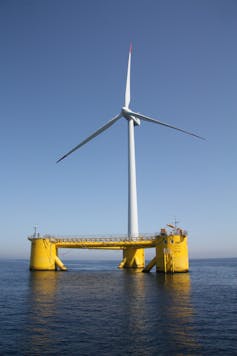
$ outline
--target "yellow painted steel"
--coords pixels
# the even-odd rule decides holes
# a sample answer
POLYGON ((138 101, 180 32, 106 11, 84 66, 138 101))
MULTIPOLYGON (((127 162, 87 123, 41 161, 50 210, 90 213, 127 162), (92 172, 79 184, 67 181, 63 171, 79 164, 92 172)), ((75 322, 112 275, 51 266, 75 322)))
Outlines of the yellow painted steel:
POLYGON ((169 273, 182 272, 188 272, 189 268, 188 250, 187 237, 181 233, 179 234, 171 235, 159 236, 157 243, 156 252, 156 271, 159 272, 169 273))
POLYGON ((150 272, 152 268, 156 265, 156 259, 157 261, 156 255, 146 266, 143 270, 143 272, 147 272, 146 273, 150 272))
POLYGON ((56 244, 52 243, 51 243, 50 239, 46 238, 36 238, 31 240, 31 249, 30 266, 30 270, 57 270, 57 265, 61 270, 65 270, 67 269, 63 264, 57 255, 57 248, 56 244))
POLYGON ((123 259, 119 266, 121 268, 144 268, 145 264, 145 255, 144 248, 136 248, 130 247, 123 250, 123 259))
POLYGON ((67 269, 67 268, 62 262, 57 255, 56 257, 55 255, 55 262, 56 266, 58 266, 62 271, 66 271, 67 269))
POLYGON ((35 238, 37 239, 32 239, 31 244, 30 270, 56 270, 55 262, 56 252, 56 245, 51 243, 49 239, 39 238, 35 238))
POLYGON ((52 238, 50 239, 51 243, 55 243, 58 248, 64 248, 99 249, 111 249, 111 250, 115 249, 115 250, 119 249, 123 250, 128 249, 138 249, 155 247, 156 246, 156 242, 155 238, 151 239, 147 239, 127 240, 106 240, 102 241, 98 239, 98 240, 93 241, 92 239, 83 240, 85 239, 80 240, 74 239, 56 239, 52 238))
POLYGON ((58 267, 61 270, 68 270, 58 256, 58 248, 100 249, 123 250, 123 259, 118 268, 131 268, 140 269, 148 273, 155 264, 156 266, 156 271, 166 273, 183 272, 187 272, 189 268, 188 253, 187 236, 183 234, 182 230, 179 230, 179 233, 168 235, 164 233, 146 238, 141 237, 134 239, 107 238, 85 239, 76 238, 72 239, 55 238, 50 236, 44 237, 29 237, 31 245, 30 270, 57 270, 58 267), (156 248, 156 255, 148 265, 144 269, 145 263, 145 255, 144 248, 156 248))

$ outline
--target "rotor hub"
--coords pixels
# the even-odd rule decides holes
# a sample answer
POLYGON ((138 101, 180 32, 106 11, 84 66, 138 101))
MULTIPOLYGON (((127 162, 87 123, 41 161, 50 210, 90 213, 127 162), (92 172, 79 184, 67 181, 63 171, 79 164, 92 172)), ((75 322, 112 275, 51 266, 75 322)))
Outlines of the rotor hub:
POLYGON ((125 107, 122 107, 121 113, 123 117, 127 118, 125 119, 130 119, 131 117, 132 112, 131 111, 130 109, 124 106, 125 107))
POLYGON ((135 117, 134 117, 133 113, 134 114, 130 109, 124 106, 123 108, 122 106, 121 115, 128 120, 131 120, 131 118, 136 126, 138 125, 139 127, 140 123, 140 119, 139 119, 135 117))

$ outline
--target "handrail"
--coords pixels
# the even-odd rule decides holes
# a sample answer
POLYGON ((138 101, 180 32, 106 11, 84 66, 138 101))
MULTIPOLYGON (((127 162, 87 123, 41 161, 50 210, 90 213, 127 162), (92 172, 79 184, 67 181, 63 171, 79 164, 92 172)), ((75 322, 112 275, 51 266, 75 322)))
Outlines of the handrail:
POLYGON ((38 236, 32 235, 27 238, 31 240, 41 238, 46 238, 53 242, 122 242, 143 241, 149 241, 154 240, 159 236, 158 232, 157 234, 143 234, 136 237, 129 238, 127 235, 111 235, 96 237, 99 235, 89 236, 68 236, 52 235, 48 235, 38 236))
MULTIPOLYGON (((42 236, 39 234, 36 235, 34 234, 28 237, 29 240, 40 239, 38 238, 44 239, 48 239, 52 242, 79 242, 83 243, 84 242, 88 243, 95 242, 106 242, 104 243, 113 242, 132 242, 153 241, 157 240, 158 237, 164 237, 164 235, 159 233, 145 233, 143 234, 139 234, 139 236, 137 237, 132 237, 130 238, 126 235, 106 235, 102 236, 100 235, 74 235, 69 236, 59 235, 51 235, 47 234, 42 236)), ((181 235, 184 236, 188 236, 185 234, 181 235)))

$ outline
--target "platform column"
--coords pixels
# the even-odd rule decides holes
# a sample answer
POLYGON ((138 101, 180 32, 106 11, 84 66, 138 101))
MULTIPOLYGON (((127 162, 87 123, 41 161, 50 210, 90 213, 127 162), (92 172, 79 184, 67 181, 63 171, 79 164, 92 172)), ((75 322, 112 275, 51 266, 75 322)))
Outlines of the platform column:
POLYGON ((55 244, 50 242, 51 241, 47 238, 32 238, 31 241, 31 249, 30 266, 30 270, 56 270, 56 265, 57 249, 55 244))
POLYGON ((156 248, 156 271, 159 272, 169 273, 182 272, 188 272, 189 268, 188 247, 187 240, 187 236, 181 234, 177 235, 173 235, 159 236, 159 242, 156 248))
POLYGON ((123 250, 123 259, 119 266, 119 268, 144 268, 145 264, 145 257, 144 248, 138 248, 140 249, 130 247, 123 250))

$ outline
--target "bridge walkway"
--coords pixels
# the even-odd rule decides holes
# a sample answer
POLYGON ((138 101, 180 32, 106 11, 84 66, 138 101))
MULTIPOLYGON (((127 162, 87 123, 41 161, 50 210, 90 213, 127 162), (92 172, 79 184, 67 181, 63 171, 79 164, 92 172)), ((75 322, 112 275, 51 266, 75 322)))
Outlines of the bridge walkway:
POLYGON ((157 242, 160 237, 159 235, 148 235, 140 236, 135 238, 121 237, 65 237, 46 235, 41 237, 39 236, 33 236, 27 237, 31 242, 39 238, 43 239, 47 239, 50 243, 54 244, 58 248, 70 248, 93 249, 118 249, 122 250, 129 247, 134 248, 153 248, 157 246, 157 242))

